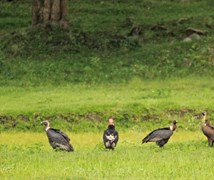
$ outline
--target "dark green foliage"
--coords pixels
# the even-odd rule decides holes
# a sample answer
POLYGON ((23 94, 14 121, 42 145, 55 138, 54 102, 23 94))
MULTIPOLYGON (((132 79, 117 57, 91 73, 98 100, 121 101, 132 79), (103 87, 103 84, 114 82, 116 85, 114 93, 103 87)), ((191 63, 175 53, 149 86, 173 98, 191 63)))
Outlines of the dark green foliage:
POLYGON ((69 1, 69 12, 70 28, 67 30, 61 30, 55 27, 51 29, 31 29, 31 2, 26 0, 20 1, 14 1, 10 3, 3 1, 0 4, 2 8, 0 10, 0 73, 1 85, 8 85, 12 84, 18 86, 50 84, 58 85, 68 83, 111 83, 126 82, 135 77, 146 79, 179 77, 194 76, 199 74, 205 76, 213 76, 213 56, 212 50, 214 19, 212 8, 207 2, 194 0, 186 2, 174 1, 167 0, 161 1, 114 1, 110 0, 90 2, 86 0, 80 2, 74 1, 69 1), (199 29, 205 32, 201 39, 188 43, 182 42, 188 35, 185 30, 190 27, 199 29))
MULTIPOLYGON (((200 123, 200 119, 193 119, 193 114, 200 111, 198 110, 189 109, 173 110, 168 110, 165 112, 158 113, 151 110, 144 110, 142 109, 140 113, 134 112, 116 112, 113 114, 109 114, 108 112, 90 113, 90 112, 82 114, 74 113, 76 114, 67 114, 69 113, 61 114, 50 115, 39 113, 35 113, 32 115, 26 115, 22 114, 18 115, 10 115, 0 116, 0 131, 26 131, 43 132, 43 126, 41 126, 40 122, 45 120, 49 120, 52 128, 62 129, 73 132, 102 132, 107 126, 107 120, 111 115, 116 121, 116 125, 121 131, 126 130, 145 131, 151 130, 155 127, 156 128, 162 127, 170 125, 172 119, 178 119, 178 130, 184 130, 193 131, 198 130, 198 126, 200 123), (171 116, 171 120, 167 120, 166 116, 171 116)), ((213 112, 210 109, 209 112, 213 112)))
POLYGON ((52 55, 54 60, 56 57, 60 58, 66 55, 67 57, 70 53, 73 54, 79 54, 82 49, 86 49, 86 52, 93 50, 94 51, 112 50, 118 49, 124 46, 128 48, 135 48, 140 45, 137 40, 135 41, 130 38, 120 35, 122 36, 112 34, 108 34, 108 32, 96 32, 96 35, 89 32, 81 32, 65 30, 58 29, 58 28, 46 31, 46 30, 37 28, 39 29, 26 29, 26 31, 18 32, 14 31, 7 35, 3 39, 3 43, 2 48, 3 52, 7 54, 10 58, 15 56, 21 58, 21 57, 26 58, 26 57, 31 59, 40 58, 46 58, 50 59, 52 55))

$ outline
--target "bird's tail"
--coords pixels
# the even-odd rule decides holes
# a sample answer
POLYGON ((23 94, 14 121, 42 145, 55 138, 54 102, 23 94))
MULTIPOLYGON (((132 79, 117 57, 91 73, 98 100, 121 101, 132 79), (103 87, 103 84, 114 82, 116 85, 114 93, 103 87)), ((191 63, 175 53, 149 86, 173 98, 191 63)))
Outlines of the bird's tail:
POLYGON ((147 136, 143 139, 142 140, 142 144, 145 143, 147 143, 149 141, 149 137, 147 136))
POLYGON ((74 150, 73 146, 70 144, 69 144, 68 148, 68 152, 73 152, 74 150))

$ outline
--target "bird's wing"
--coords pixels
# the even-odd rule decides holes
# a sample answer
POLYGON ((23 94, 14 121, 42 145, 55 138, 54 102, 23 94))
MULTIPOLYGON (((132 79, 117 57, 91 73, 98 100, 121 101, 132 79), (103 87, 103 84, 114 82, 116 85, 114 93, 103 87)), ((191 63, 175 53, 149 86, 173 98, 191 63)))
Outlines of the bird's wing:
POLYGON ((114 134, 115 138, 114 142, 117 143, 119 139, 119 135, 117 131, 116 130, 114 134))
POLYGON ((210 124, 206 126, 211 127, 209 128, 214 129, 214 126, 210 124))
POLYGON ((107 130, 105 131, 104 132, 103 137, 103 141, 106 142, 110 140, 110 142, 112 138, 113 138, 115 137, 111 136, 110 132, 107 130))
POLYGON ((159 141, 163 139, 167 139, 170 138, 170 137, 173 133, 174 132, 169 129, 171 128, 160 128, 158 129, 157 129, 148 134, 143 140, 143 142, 155 142, 159 141))
POLYGON ((68 136, 64 133, 57 129, 50 128, 49 130, 48 128, 47 134, 49 141, 50 145, 55 149, 55 148, 59 148, 63 150, 69 151, 73 151, 74 150, 73 147, 69 142, 69 140, 68 136))
POLYGON ((63 132, 58 129, 55 129, 51 128, 51 130, 52 130, 59 134, 64 138, 65 138, 65 139, 68 143, 70 140, 70 139, 67 134, 63 132))
POLYGON ((214 139, 214 129, 212 127, 208 126, 202 126, 202 130, 205 136, 207 136, 207 137, 212 139, 213 141, 214 139))

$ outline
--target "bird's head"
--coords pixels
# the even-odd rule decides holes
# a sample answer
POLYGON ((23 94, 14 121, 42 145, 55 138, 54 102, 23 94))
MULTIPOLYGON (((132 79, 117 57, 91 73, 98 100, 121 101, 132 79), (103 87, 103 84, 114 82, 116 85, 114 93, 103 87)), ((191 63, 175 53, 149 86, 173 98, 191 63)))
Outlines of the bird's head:
POLYGON ((46 131, 50 128, 50 124, 48 120, 44 120, 46 121, 40 122, 42 123, 40 124, 45 126, 45 131, 46 131))
POLYGON ((176 125, 178 123, 176 122, 178 121, 174 120, 173 119, 172 124, 176 125))
POLYGON ((205 124, 205 120, 207 119, 207 112, 205 111, 194 115, 193 118, 196 119, 201 119, 203 124, 204 122, 205 124))
POLYGON ((110 125, 114 125, 114 121, 113 118, 109 118, 108 123, 110 125))
POLYGON ((201 116, 206 116, 207 115, 207 111, 206 113, 205 111, 201 113, 203 115, 201 116))
POLYGON ((207 112, 205 111, 200 113, 194 115, 194 116, 196 119, 200 119, 207 116, 207 112))
POLYGON ((207 111, 206 113, 205 111, 201 113, 202 122, 205 123, 207 119, 207 111))
POLYGON ((170 127, 170 130, 173 131, 175 130, 177 126, 176 127, 177 122, 178 121, 174 120, 173 119, 172 124, 170 127))

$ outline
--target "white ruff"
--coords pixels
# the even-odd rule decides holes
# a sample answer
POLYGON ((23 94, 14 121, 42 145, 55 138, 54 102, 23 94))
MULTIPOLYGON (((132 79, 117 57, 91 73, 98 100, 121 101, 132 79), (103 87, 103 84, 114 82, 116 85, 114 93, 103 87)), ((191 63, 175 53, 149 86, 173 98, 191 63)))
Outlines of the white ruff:
POLYGON ((105 135, 108 140, 113 141, 115 140, 115 137, 112 135, 108 135, 110 136, 105 135))
POLYGON ((45 131, 49 131, 47 130, 51 128, 49 127, 48 125, 45 129, 45 131))
POLYGON ((170 126, 170 130, 173 131, 173 126, 170 126))

